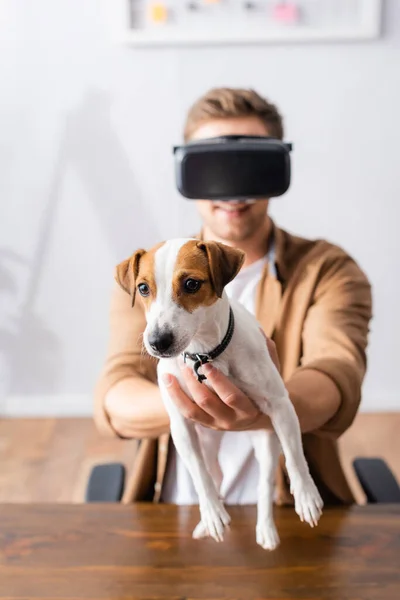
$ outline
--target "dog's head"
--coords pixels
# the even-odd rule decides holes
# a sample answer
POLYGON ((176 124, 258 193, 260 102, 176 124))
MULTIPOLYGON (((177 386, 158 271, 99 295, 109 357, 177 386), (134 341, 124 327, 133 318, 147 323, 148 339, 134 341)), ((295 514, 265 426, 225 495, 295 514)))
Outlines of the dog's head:
POLYGON ((116 280, 123 289, 132 296, 132 307, 138 294, 145 308, 147 324, 144 334, 144 343, 148 353, 158 358, 176 356, 185 350, 206 318, 206 309, 221 298, 224 288, 238 273, 243 263, 245 255, 242 251, 214 241, 200 241, 192 239, 176 239, 159 244, 148 251, 139 250, 128 259, 118 265, 116 271, 116 280))

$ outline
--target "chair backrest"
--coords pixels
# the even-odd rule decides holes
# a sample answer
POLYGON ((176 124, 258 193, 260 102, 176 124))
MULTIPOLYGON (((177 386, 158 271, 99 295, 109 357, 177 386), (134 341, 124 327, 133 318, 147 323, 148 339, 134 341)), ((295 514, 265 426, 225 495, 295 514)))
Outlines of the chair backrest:
POLYGON ((400 503, 400 487, 388 465, 382 458, 358 458, 353 461, 353 466, 362 488, 366 496, 368 503, 400 503))

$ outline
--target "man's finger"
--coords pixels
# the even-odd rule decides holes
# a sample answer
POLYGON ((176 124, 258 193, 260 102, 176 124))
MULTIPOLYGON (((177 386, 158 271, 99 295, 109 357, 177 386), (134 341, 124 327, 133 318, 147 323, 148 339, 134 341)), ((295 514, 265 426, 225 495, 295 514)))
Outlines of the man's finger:
POLYGON ((207 377, 215 392, 225 405, 235 410, 235 412, 247 414, 255 408, 251 400, 224 375, 209 363, 203 366, 203 372, 207 377))
POLYGON ((274 341, 267 337, 265 333, 261 327, 260 326, 260 331, 261 331, 266 341, 267 347, 272 360, 278 370, 279 372, 280 370, 280 363, 278 355, 274 341))
POLYGON ((182 371, 185 382, 192 396, 195 403, 205 412, 218 422, 223 421, 229 421, 233 416, 232 409, 227 406, 218 396, 203 383, 200 383, 195 376, 193 371, 190 367, 184 366, 182 371))
POLYGON ((208 414, 187 396, 180 386, 177 379, 173 375, 168 374, 165 381, 168 393, 171 399, 185 418, 195 421, 197 421, 205 425, 211 425, 213 420, 211 416, 208 414))
POLYGON ((270 356, 275 365, 278 370, 279 372, 280 370, 280 363, 276 348, 276 346, 274 342, 268 338, 267 339, 267 345, 270 356))

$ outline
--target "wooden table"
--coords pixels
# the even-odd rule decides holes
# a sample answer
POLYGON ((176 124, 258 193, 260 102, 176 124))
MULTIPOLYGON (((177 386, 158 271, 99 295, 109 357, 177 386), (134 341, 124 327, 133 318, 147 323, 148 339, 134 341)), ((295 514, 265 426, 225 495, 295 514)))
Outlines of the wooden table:
POLYGON ((218 544, 211 540, 194 541, 190 534, 198 519, 198 508, 145 505, 2 505, 0 509, 0 599, 107 599, 120 600, 168 598, 180 599, 255 598, 259 599, 384 600, 400 600, 400 506, 384 506, 356 507, 346 510, 326 509, 318 528, 312 529, 300 522, 291 508, 277 509, 277 523, 282 545, 272 554, 256 546, 254 528, 256 510, 252 507, 231 507, 232 527, 223 543, 218 544))

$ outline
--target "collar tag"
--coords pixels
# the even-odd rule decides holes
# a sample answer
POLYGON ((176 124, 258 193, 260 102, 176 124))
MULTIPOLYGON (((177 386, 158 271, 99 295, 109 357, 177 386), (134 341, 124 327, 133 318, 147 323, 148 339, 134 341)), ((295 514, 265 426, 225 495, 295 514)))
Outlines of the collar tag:
POLYGON ((205 380, 206 380, 206 376, 200 373, 199 372, 200 367, 208 362, 212 362, 212 358, 207 354, 191 354, 184 351, 183 356, 185 365, 187 359, 194 361, 193 369, 197 378, 200 383, 205 380))
POLYGON ((200 367, 206 363, 211 362, 221 354, 222 354, 229 344, 232 338, 234 329, 234 317, 232 308, 230 308, 228 329, 221 343, 209 353, 193 353, 183 352, 184 363, 186 364, 187 359, 193 361, 193 369, 197 378, 200 383, 207 379, 205 375, 199 373, 200 367))

